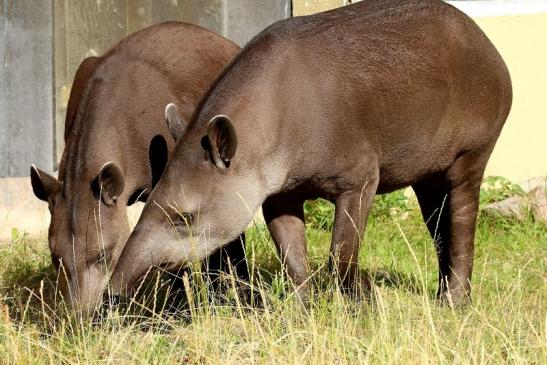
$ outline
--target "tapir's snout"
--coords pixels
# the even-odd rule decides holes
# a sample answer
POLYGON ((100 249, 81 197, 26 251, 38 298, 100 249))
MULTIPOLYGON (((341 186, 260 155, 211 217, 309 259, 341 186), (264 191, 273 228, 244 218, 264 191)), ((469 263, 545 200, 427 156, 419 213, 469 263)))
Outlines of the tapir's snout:
POLYGON ((101 311, 101 313, 104 313, 108 311, 115 310, 118 308, 121 302, 121 296, 118 294, 112 294, 111 292, 107 291, 103 294, 102 300, 101 311))
POLYGON ((61 274, 59 276, 59 289, 66 307, 80 319, 84 320, 92 317, 100 307, 102 303, 103 295, 104 290, 108 281, 108 278, 98 265, 90 265, 76 276, 72 276, 67 278, 61 274))
POLYGON ((180 268, 192 259, 193 255, 186 240, 180 238, 168 224, 162 224, 158 222, 149 222, 144 224, 138 224, 131 234, 125 246, 113 271, 110 282, 110 290, 113 295, 124 297, 129 295, 136 284, 144 278, 157 267, 167 271, 175 270, 180 268))
POLYGON ((162 250, 156 239, 152 239, 149 230, 144 230, 137 226, 130 236, 113 271, 110 281, 110 288, 111 296, 119 302, 120 297, 127 297, 136 283, 145 276, 147 272, 157 265, 162 264, 158 257, 162 250))

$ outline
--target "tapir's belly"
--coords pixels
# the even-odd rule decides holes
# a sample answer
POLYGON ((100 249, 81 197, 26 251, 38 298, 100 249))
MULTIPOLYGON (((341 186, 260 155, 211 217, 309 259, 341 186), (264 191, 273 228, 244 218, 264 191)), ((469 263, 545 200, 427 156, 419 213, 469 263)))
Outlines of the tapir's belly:
POLYGON ((386 193, 412 185, 424 179, 436 174, 441 173, 447 169, 450 164, 448 161, 453 161, 454 159, 444 155, 443 158, 437 161, 431 161, 426 156, 415 158, 403 158, 400 162, 389 165, 382 165, 379 172, 380 178, 378 189, 378 194, 386 193))
MULTIPOLYGON (((455 114, 450 108, 444 108, 442 104, 449 103, 445 100, 437 100, 439 107, 434 109, 433 114, 425 113, 416 119, 406 118, 402 108, 399 121, 404 119, 406 123, 390 123, 385 121, 375 127, 376 133, 369 130, 368 135, 372 134, 376 136, 368 142, 365 136, 365 143, 370 143, 378 163, 379 173, 379 183, 378 192, 383 193, 409 186, 437 174, 442 174, 451 166, 459 155, 465 151, 480 148, 494 142, 484 131, 489 129, 488 123, 471 118, 460 119, 451 117, 455 114), (473 135, 481 135, 481 141, 473 135), (392 127, 396 124, 396 129, 392 127)), ((414 110, 411 115, 416 115, 414 110)))
MULTIPOLYGON (((361 113, 363 120, 358 124, 361 130, 352 141, 356 146, 362 143, 369 144, 377 160, 379 171, 379 193, 388 192, 411 185, 437 174, 445 173, 458 157, 466 151, 487 151, 496 141, 501 126, 497 125, 498 115, 498 106, 485 107, 480 98, 473 107, 466 106, 462 99, 462 94, 436 88, 425 83, 424 88, 400 100, 394 99, 379 104, 391 106, 387 108, 380 108, 369 102, 361 113)), ((360 151, 364 151, 362 147, 357 147, 360 151)))

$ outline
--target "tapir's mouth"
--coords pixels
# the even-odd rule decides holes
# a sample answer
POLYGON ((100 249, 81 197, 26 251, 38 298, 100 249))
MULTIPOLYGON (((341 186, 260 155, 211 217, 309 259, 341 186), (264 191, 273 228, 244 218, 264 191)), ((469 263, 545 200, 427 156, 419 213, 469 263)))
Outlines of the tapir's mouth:
POLYGON ((129 282, 125 286, 125 290, 123 290, 119 293, 114 293, 115 295, 124 297, 128 296, 138 290, 140 284, 144 281, 152 277, 153 277, 154 273, 166 273, 177 273, 181 270, 187 265, 184 263, 178 262, 168 261, 163 263, 152 266, 142 272, 141 274, 137 275, 135 279, 129 282))
POLYGON ((156 266, 155 270, 158 270, 162 272, 168 272, 170 273, 177 272, 184 268, 187 264, 179 262, 172 262, 170 261, 156 266))

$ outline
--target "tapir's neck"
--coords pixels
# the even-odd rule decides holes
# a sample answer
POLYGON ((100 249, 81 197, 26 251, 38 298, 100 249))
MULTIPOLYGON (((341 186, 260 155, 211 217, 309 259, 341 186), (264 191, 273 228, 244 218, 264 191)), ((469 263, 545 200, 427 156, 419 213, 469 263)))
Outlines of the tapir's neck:
POLYGON ((83 183, 87 184, 96 176, 103 165, 108 162, 114 162, 121 170, 125 179, 125 187, 122 199, 130 198, 138 189, 151 188, 151 176, 149 158, 149 144, 153 137, 160 134, 166 137, 166 141, 170 149, 174 143, 166 126, 164 116, 165 105, 167 101, 175 102, 184 118, 190 115, 197 101, 192 99, 183 99, 171 94, 165 80, 158 79, 156 83, 164 86, 164 92, 151 95, 143 85, 129 90, 129 95, 118 92, 121 87, 97 87, 93 89, 92 99, 81 103, 82 109, 68 138, 60 168, 59 177, 70 191, 77 191, 76 185, 83 183))
MULTIPOLYGON (((263 191, 264 198, 282 189, 287 177, 288 167, 288 156, 286 147, 283 140, 279 138, 282 126, 279 117, 279 100, 276 100, 276 95, 271 93, 269 88, 262 87, 270 82, 267 78, 273 76, 266 73, 258 77, 252 83, 247 82, 238 89, 231 87, 230 98, 214 98, 215 105, 211 104, 202 109, 203 114, 198 120, 208 121, 216 115, 221 114, 228 116, 234 125, 237 135, 238 145, 233 164, 241 174, 257 174, 260 181, 260 187, 263 191)), ((203 134, 206 129, 204 124, 201 128, 203 134)))

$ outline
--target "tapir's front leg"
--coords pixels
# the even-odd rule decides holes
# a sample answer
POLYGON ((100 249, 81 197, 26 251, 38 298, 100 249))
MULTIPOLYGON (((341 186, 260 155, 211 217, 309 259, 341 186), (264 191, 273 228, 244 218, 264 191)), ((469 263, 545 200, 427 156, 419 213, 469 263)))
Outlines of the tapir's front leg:
POLYGON ((263 205, 263 213, 271 235, 277 247, 288 274, 291 278, 296 288, 297 294, 304 305, 308 305, 309 292, 307 262, 307 254, 305 234, 305 225, 303 207, 304 201, 299 199, 285 198, 278 196, 267 198, 263 205))
MULTIPOLYGON (((338 197, 335 202, 335 214, 334 227, 332 236, 331 257, 330 268, 337 270, 340 277, 342 286, 346 290, 353 288, 357 278, 359 278, 358 271, 358 256, 360 244, 362 240, 367 219, 376 191, 378 183, 377 179, 367 180, 361 190, 356 190, 345 192, 338 197)), ((365 286, 369 282, 365 279, 365 286)))

